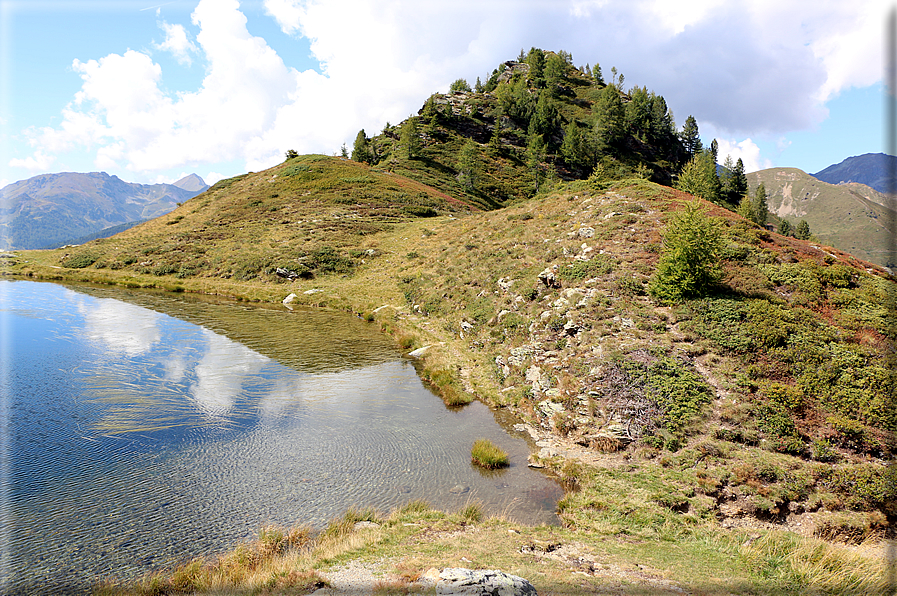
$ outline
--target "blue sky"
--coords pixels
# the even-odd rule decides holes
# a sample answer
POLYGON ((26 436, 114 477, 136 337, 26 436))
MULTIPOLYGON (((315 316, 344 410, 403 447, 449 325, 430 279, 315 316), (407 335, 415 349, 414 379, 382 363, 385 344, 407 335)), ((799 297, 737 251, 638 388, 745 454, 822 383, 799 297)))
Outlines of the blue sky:
POLYGON ((775 166, 794 166, 813 173, 853 155, 883 151, 882 48, 887 3, 876 0, 853 2, 670 0, 457 0, 453 2, 409 0, 145 0, 0 0, 0 186, 44 172, 102 170, 133 182, 173 181, 193 171, 209 181, 275 165, 287 149, 333 154, 362 128, 371 134, 416 112, 430 92, 445 91, 455 78, 484 79, 500 63, 533 46, 571 52, 576 66, 599 63, 606 76, 613 65, 625 75, 625 86, 644 85, 666 98, 680 127, 689 113, 697 118, 705 144, 717 137, 723 156, 742 157, 749 171, 775 166))

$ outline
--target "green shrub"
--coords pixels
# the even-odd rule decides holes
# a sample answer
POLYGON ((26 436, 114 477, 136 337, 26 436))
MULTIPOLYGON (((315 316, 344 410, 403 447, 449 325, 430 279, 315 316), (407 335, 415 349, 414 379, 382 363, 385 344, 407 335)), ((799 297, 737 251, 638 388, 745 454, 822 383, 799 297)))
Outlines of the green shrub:
POLYGON ((473 443, 471 451, 471 460, 474 464, 487 469, 495 469, 509 465, 508 453, 503 450, 487 439, 479 439, 473 443))
POLYGON ((61 263, 64 267, 76 269, 85 268, 97 261, 97 256, 90 253, 85 252, 83 253, 78 253, 64 256, 61 261, 61 263))
POLYGON ((667 225, 664 237, 664 249, 658 262, 656 272, 649 285, 649 293, 661 303, 671 304, 707 294, 722 278, 722 269, 719 262, 723 247, 722 236, 717 226, 704 212, 700 204, 697 200, 690 203, 682 210, 675 213, 667 225))
POLYGON ((597 255, 586 261, 577 260, 573 264, 559 268, 558 275, 562 280, 573 281, 583 280, 588 278, 611 273, 615 267, 615 263, 613 259, 606 255, 597 255))

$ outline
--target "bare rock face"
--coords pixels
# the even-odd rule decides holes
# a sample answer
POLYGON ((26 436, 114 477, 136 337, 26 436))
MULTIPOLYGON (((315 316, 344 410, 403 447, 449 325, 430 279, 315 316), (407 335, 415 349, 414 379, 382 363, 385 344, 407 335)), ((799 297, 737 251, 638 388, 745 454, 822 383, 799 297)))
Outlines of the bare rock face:
POLYGON ((472 570, 461 568, 446 568, 440 574, 436 586, 436 593, 440 595, 498 596, 538 596, 537 591, 528 580, 496 570, 472 570))

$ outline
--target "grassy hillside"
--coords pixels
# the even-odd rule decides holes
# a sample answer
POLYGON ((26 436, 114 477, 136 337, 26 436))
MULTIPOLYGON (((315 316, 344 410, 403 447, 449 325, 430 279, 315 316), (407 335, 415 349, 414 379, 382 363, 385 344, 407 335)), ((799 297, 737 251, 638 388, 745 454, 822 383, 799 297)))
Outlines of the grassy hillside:
POLYGON ((748 179, 752 194, 761 181, 767 190, 770 213, 794 225, 803 218, 807 221, 814 236, 821 242, 851 253, 862 259, 881 265, 890 265, 897 262, 893 240, 896 231, 892 228, 897 220, 885 196, 868 187, 856 184, 843 184, 835 185, 820 181, 796 168, 773 168, 749 174, 748 179))
MULTIPOLYGON (((851 582, 855 594, 880 590, 885 577, 875 550, 849 551, 850 567, 830 562, 849 559, 845 546, 885 536, 897 518, 897 483, 885 463, 895 450, 892 353, 894 281, 881 270, 841 252, 761 230, 720 207, 703 204, 723 238, 723 281, 706 296, 669 307, 658 303, 645 292, 662 253, 665 225, 691 197, 641 179, 562 183, 537 198, 487 212, 393 173, 338 158, 304 155, 262 172, 222 181, 168 215, 114 237, 63 250, 21 253, 2 259, 4 273, 35 278, 74 280, 228 294, 242 299, 277 302, 294 292, 298 303, 349 310, 378 323, 408 350, 427 347, 418 370, 453 405, 477 398, 520 417, 541 449, 528 463, 554 472, 571 490, 558 506, 565 528, 556 531, 418 510, 378 518, 383 528, 374 534, 343 529, 338 548, 327 533, 305 554, 245 588, 251 592, 272 579, 354 558, 380 559, 414 576, 432 565, 457 566, 457 553, 474 553, 461 536, 473 526, 489 550, 476 555, 477 565, 501 564, 529 575, 543 594, 606 589, 610 576, 594 565, 582 575, 573 575, 573 558, 554 561, 541 586, 533 548, 521 550, 519 540, 574 545, 579 556, 618 566, 647 565, 648 574, 623 573, 630 593, 642 593, 669 579, 678 590, 772 593, 829 588, 851 582)), ((198 566, 193 588, 215 588, 198 566)))

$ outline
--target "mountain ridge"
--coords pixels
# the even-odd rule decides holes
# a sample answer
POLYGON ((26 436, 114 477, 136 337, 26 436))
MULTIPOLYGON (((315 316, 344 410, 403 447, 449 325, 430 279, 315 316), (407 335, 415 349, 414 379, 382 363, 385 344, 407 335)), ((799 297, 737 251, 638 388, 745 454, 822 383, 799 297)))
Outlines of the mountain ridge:
POLYGON ((770 213, 795 225, 802 219, 807 221, 814 236, 821 242, 851 253, 864 260, 884 266, 891 266, 897 262, 897 254, 891 241, 896 230, 892 229, 897 215, 893 208, 894 203, 889 197, 868 186, 857 183, 846 183, 834 184, 823 181, 797 168, 777 167, 747 174, 750 192, 754 192, 760 182, 764 183, 770 213))
POLYGON ((811 175, 819 180, 832 184, 860 183, 866 185, 881 193, 894 192, 897 188, 894 184, 892 177, 897 170, 897 158, 883 153, 869 153, 856 156, 851 156, 836 164, 831 165, 818 172, 811 175))
POLYGON ((128 223, 155 218, 169 212, 179 204, 193 197, 208 188, 199 176, 192 174, 183 178, 174 184, 142 184, 125 182, 116 176, 101 172, 79 173, 75 171, 40 175, 10 184, 0 190, 2 204, 0 215, 0 249, 52 248, 128 223))

